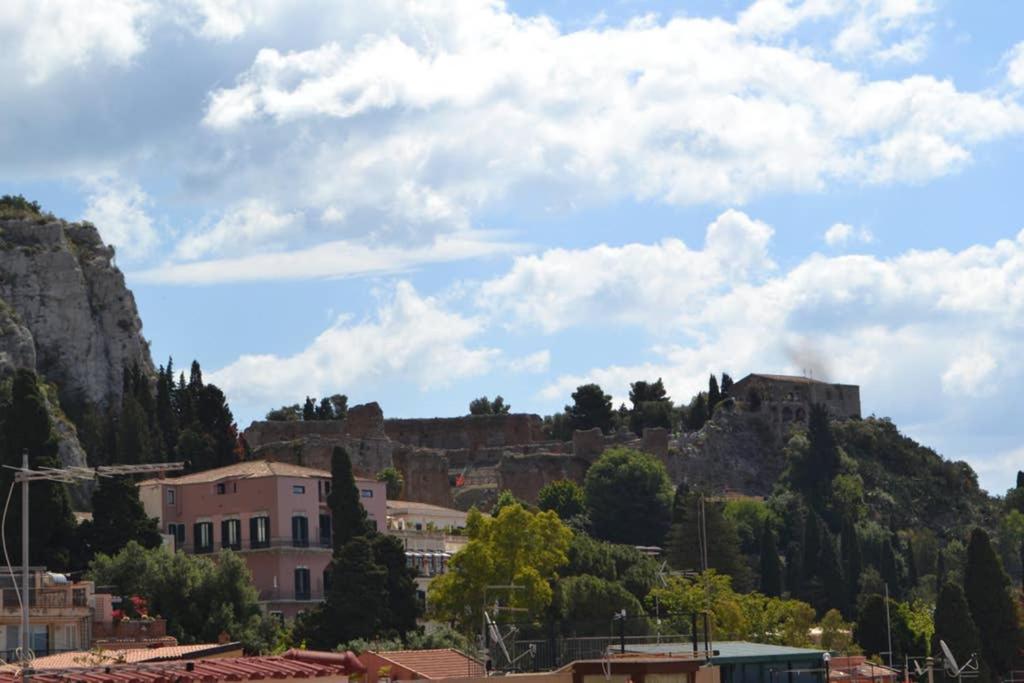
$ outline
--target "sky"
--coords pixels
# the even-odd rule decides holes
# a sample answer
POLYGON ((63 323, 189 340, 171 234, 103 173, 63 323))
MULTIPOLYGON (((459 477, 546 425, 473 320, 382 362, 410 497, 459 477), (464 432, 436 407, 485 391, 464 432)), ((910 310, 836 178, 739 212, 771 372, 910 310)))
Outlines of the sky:
POLYGON ((556 413, 579 384, 595 381, 621 403, 632 380, 661 378, 677 403, 706 388, 708 373, 789 373, 860 385, 864 414, 891 417, 906 434, 949 458, 967 460, 991 493, 1004 493, 1024 466, 1024 423, 1016 389, 1024 379, 1024 192, 1024 2, 928 0, 515 1, 177 0, 6 0, 0 11, 0 193, 22 193, 63 218, 95 222, 133 289, 156 363, 201 361, 206 379, 224 388, 241 427, 278 405, 344 392, 352 404, 378 400, 387 417, 460 415, 474 396, 502 394, 517 412, 556 413))

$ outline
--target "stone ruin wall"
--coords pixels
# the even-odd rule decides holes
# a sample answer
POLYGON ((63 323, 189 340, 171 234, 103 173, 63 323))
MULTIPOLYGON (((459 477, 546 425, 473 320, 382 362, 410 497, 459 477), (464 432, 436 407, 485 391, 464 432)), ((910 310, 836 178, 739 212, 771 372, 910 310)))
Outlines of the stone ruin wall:
POLYGON ((673 482, 689 481, 702 486, 757 493, 772 481, 762 475, 764 466, 773 472, 780 467, 766 453, 766 446, 752 423, 761 419, 734 411, 719 411, 702 432, 674 437, 665 428, 646 428, 642 437, 626 432, 604 435, 598 429, 575 432, 571 442, 544 442, 536 415, 474 416, 456 418, 384 420, 379 404, 373 403, 352 407, 345 421, 254 422, 244 433, 254 458, 276 460, 329 470, 332 449, 339 444, 348 450, 357 476, 372 477, 389 465, 401 471, 405 482, 404 499, 463 509, 474 505, 488 510, 501 490, 508 489, 518 498, 535 504, 538 491, 547 484, 564 478, 582 483, 589 466, 608 448, 622 446, 648 452, 664 463, 673 482), (453 486, 454 480, 461 475, 463 485, 453 486))
POLYGON ((460 417, 415 419, 388 419, 384 421, 384 431, 390 439, 410 446, 450 450, 466 450, 474 452, 480 449, 521 445, 543 441, 542 420, 537 414, 508 414, 504 415, 473 415, 460 417))

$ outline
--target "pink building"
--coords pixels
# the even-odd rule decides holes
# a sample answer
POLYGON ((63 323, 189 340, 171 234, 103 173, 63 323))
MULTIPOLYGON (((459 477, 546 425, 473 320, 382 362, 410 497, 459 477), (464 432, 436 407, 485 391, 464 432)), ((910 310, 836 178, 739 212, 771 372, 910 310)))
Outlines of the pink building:
MULTIPOLYGON (((289 619, 323 599, 323 576, 331 558, 331 518, 327 503, 331 480, 330 472, 278 462, 250 461, 174 478, 148 480, 140 483, 140 496, 148 514, 159 519, 161 530, 173 538, 175 547, 189 553, 213 553, 225 548, 240 552, 251 570, 254 583, 267 610, 289 619)), ((356 484, 370 521, 380 531, 385 530, 387 510, 384 483, 358 478, 356 484)))

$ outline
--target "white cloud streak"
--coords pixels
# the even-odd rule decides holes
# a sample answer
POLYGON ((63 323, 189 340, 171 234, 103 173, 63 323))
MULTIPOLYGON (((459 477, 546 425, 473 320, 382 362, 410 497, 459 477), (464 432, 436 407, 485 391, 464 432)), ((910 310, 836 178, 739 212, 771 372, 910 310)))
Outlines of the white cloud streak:
POLYGON ((159 244, 160 238, 154 222, 146 211, 151 200, 137 183, 123 180, 114 176, 102 176, 86 181, 89 192, 83 218, 95 224, 106 242, 115 246, 119 255, 130 261, 143 259, 151 254, 159 244))

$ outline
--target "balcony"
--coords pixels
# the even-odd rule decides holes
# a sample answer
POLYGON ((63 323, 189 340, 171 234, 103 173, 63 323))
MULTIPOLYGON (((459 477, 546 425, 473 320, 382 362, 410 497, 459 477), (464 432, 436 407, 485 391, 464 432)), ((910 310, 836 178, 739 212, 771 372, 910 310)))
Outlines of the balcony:
POLYGON ((322 602, 325 598, 322 586, 322 581, 316 581, 317 585, 313 586, 308 592, 296 592, 292 587, 284 588, 280 587, 276 588, 264 589, 259 592, 259 600, 262 602, 290 602, 294 601, 301 602, 322 602))
MULTIPOLYGON (((245 541, 239 544, 225 548, 241 552, 246 552, 255 550, 278 549, 297 549, 317 551, 325 550, 330 551, 332 547, 330 539, 314 538, 275 537, 264 541, 245 541)), ((202 546, 198 548, 191 544, 178 545, 178 549, 190 554, 204 554, 214 553, 222 548, 218 547, 202 546)))
MULTIPOLYGON (((49 588, 39 589, 33 588, 29 590, 28 599, 30 608, 48 609, 89 608, 85 589, 75 589, 69 588, 49 588)), ((16 610, 20 609, 18 594, 13 588, 6 588, 0 591, 0 602, 4 610, 16 610)))

